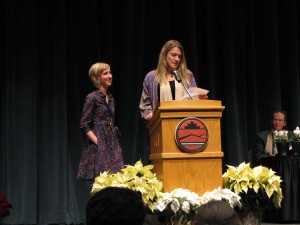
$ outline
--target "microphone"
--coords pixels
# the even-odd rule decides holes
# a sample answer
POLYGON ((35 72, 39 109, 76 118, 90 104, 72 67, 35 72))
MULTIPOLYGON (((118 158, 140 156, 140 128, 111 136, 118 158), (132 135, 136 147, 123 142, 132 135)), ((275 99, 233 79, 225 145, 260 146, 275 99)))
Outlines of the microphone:
POLYGON ((175 77, 175 78, 180 84, 182 81, 181 76, 179 74, 177 70, 173 70, 173 72, 172 72, 175 77))
POLYGON ((186 86, 177 70, 173 70, 172 74, 173 73, 175 77, 175 79, 179 82, 177 83, 182 83, 183 86, 186 91, 192 100, 194 100, 194 99, 189 91, 186 86))

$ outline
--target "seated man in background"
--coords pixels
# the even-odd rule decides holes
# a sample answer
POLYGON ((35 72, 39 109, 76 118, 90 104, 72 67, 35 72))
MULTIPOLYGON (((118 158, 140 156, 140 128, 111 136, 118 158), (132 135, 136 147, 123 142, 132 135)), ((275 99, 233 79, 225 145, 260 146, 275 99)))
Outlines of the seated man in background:
POLYGON ((142 200, 141 192, 134 191, 127 188, 115 187, 107 187, 93 194, 88 202, 86 209, 86 225, 125 225, 142 225, 144 221, 145 217, 144 204, 142 200))
MULTIPOLYGON (((273 118, 271 123, 272 127, 271 129, 262 131, 257 134, 256 138, 255 147, 253 150, 253 166, 257 166, 261 165, 261 158, 268 155, 270 156, 274 156, 278 153, 277 152, 276 146, 273 139, 274 139, 274 131, 282 131, 286 125, 287 116, 286 112, 282 110, 278 110, 273 112, 273 118)), ((288 131, 288 137, 292 137, 292 131, 288 131)))

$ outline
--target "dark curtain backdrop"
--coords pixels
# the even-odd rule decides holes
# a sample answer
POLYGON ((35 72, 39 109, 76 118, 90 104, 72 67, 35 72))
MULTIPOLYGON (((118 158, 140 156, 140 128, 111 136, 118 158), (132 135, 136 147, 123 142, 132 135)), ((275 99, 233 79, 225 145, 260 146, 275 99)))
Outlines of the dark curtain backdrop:
POLYGON ((144 77, 146 73, 156 67, 160 49, 168 39, 177 39, 182 43, 185 49, 189 69, 193 71, 199 87, 209 89, 209 99, 221 100, 225 108, 221 122, 222 130, 223 167, 227 164, 236 165, 244 161, 249 161, 248 152, 253 147, 256 133, 269 127, 273 110, 281 108, 287 110, 288 116, 287 128, 292 129, 300 125, 299 50, 300 41, 299 32, 300 3, 296 0, 283 1, 275 0, 200 1, 196 0, 181 1, 177 0, 128 0, 124 1, 104 0, 73 1, 69 0, 39 1, 26 1, 4 0, 0 9, 1 27, 1 106, 0 155, 1 159, 0 172, 0 191, 6 194, 8 199, 13 205, 12 215, 1 222, 5 224, 48 224, 61 223, 74 224, 83 223, 85 219, 84 210, 92 184, 75 179, 84 139, 79 129, 79 122, 85 96, 94 89, 87 75, 89 67, 98 60, 111 64, 114 77, 111 89, 117 104, 117 123, 122 133, 125 164, 132 164, 141 158, 144 164, 149 164, 148 132, 140 116, 138 106, 144 77))

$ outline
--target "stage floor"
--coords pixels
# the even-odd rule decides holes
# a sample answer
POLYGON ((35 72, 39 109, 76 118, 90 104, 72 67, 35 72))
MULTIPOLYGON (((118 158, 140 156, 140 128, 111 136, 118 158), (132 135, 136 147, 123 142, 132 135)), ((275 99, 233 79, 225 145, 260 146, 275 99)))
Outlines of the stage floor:
POLYGON ((300 221, 299 223, 272 223, 262 222, 261 225, 300 225, 300 221))

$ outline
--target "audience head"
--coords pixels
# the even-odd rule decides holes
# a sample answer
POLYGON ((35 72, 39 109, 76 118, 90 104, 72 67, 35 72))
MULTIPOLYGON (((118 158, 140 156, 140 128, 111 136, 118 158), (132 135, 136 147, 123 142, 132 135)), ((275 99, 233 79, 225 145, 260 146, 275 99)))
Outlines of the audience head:
POLYGON ((261 223, 261 221, 256 217, 252 214, 251 213, 247 216, 245 217, 247 218, 242 219, 242 224, 245 225, 260 225, 261 223))
POLYGON ((281 110, 278 110, 273 112, 272 125, 273 129, 278 131, 282 130, 285 126, 286 125, 287 115, 285 111, 281 110))
POLYGON ((200 206, 196 215, 195 224, 193 225, 240 225, 242 224, 235 210, 227 203, 223 201, 211 201, 207 203, 200 206))
POLYGON ((142 225, 145 217, 144 206, 142 199, 141 193, 136 191, 131 190, 126 188, 116 187, 107 187, 93 194, 88 202, 86 209, 86 225, 142 225))

